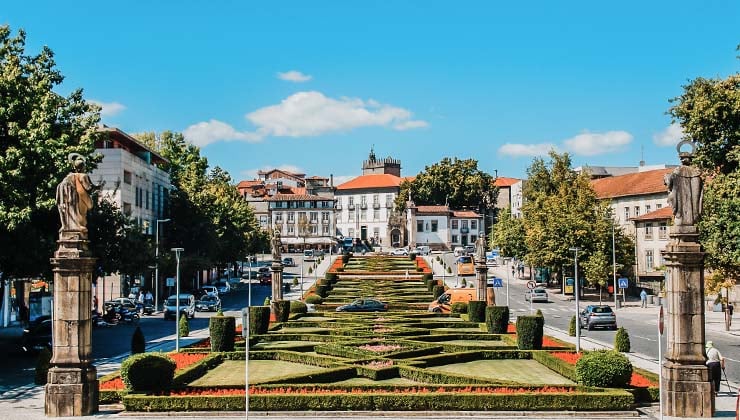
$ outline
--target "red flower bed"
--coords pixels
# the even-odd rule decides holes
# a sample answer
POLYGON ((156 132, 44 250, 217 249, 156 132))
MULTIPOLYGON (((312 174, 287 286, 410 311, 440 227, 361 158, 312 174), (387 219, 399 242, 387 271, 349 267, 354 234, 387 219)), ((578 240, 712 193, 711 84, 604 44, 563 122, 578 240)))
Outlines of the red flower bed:
POLYGON ((406 394, 431 393, 472 393, 495 394, 540 393, 567 393, 574 392, 573 387, 562 387, 546 386, 539 388, 509 387, 499 387, 470 386, 461 388, 451 388, 415 387, 388 389, 364 389, 360 388, 344 389, 329 389, 318 387, 295 388, 291 387, 266 389, 258 388, 250 388, 250 395, 265 395, 276 394, 280 395, 291 394, 381 394, 393 393, 406 394))
POLYGON ((658 383, 655 382, 638 373, 633 372, 631 378, 629 385, 633 387, 657 387, 658 383))
POLYGON ((552 339, 546 336, 543 336, 542 346, 547 347, 562 347, 563 345, 559 342, 552 339))
POLYGON ((176 364, 176 371, 187 367, 205 358, 209 354, 203 353, 169 353, 168 355, 176 364))
POLYGON ((119 376, 101 383, 100 382, 99 389, 102 390, 122 390, 126 387, 121 377, 119 376))
POLYGON ((564 352, 550 352, 551 355, 568 363, 572 365, 575 365, 582 355, 582 353, 564 352))
POLYGON ((507 327, 507 333, 516 333, 516 326, 513 324, 509 323, 507 327))

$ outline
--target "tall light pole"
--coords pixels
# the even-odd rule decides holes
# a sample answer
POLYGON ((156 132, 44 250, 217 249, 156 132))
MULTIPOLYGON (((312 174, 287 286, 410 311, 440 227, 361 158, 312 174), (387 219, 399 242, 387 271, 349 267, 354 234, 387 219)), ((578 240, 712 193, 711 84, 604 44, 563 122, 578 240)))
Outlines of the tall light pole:
POLYGON ((576 349, 577 353, 580 353, 580 330, 581 328, 580 321, 581 323, 580 316, 579 295, 580 293, 579 289, 578 268, 578 252, 582 249, 579 247, 570 247, 569 250, 574 252, 575 272, 574 270, 575 284, 575 294, 576 316, 577 323, 576 328, 576 349))
POLYGON ((612 227, 612 246, 613 268, 613 283, 614 303, 614 307, 615 311, 618 307, 617 288, 616 262, 615 241, 615 230, 614 223, 613 219, 610 220, 612 227))
POLYGON ((506 305, 508 308, 509 304, 509 284, 510 278, 509 280, 508 261, 511 259, 508 257, 504 257, 506 258, 503 258, 504 265, 507 277, 506 288, 506 305))
POLYGON ((180 310, 180 254, 185 248, 172 248, 171 251, 175 252, 177 264, 176 265, 176 320, 175 324, 176 336, 176 352, 179 352, 179 345, 180 333, 179 329, 180 315, 181 317, 180 310))
POLYGON ((158 310, 158 306, 159 302, 158 295, 159 284, 158 267, 158 254, 159 247, 158 249, 159 239, 159 224, 162 223, 168 222, 172 219, 166 218, 168 219, 160 219, 156 220, 156 232, 155 241, 156 245, 155 250, 155 277, 154 281, 155 297, 154 308, 156 313, 158 310))

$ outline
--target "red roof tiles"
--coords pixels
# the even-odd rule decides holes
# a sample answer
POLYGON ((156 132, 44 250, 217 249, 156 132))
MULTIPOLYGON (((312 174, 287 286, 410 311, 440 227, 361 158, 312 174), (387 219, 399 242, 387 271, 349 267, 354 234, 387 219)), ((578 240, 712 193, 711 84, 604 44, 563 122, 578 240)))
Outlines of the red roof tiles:
POLYGON ((515 184, 520 181, 519 179, 506 177, 497 177, 494 182, 494 186, 501 187, 509 187, 515 184))
POLYGON ((344 183, 336 187, 337 190, 370 189, 368 188, 391 188, 393 187, 398 188, 401 182, 402 178, 389 174, 370 174, 368 175, 362 175, 344 183))
POLYGON ((453 217, 460 218, 481 218, 482 216, 474 211, 464 210, 462 211, 453 211, 453 217))
POLYGON ((664 207, 660 209, 645 214, 638 217, 632 218, 629 220, 636 221, 645 221, 658 220, 673 219, 673 212, 672 207, 664 207))
POLYGON ((667 188, 664 184, 663 177, 674 169, 669 168, 628 174, 592 180, 591 183, 599 199, 644 195, 667 192, 667 188))
POLYGON ((417 213, 432 214, 436 214, 434 213, 441 214, 439 213, 446 214, 450 211, 448 206, 440 205, 421 205, 416 207, 417 213))

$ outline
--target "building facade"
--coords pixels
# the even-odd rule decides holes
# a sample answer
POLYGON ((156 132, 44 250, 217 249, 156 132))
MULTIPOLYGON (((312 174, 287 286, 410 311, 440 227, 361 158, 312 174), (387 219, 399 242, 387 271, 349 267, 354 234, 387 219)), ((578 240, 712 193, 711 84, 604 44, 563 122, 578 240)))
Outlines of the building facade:
POLYGON ((332 198, 315 195, 299 194, 276 194, 266 200, 268 206, 270 225, 275 229, 280 231, 284 252, 296 252, 308 249, 322 249, 328 252, 335 243, 334 236, 336 225, 334 210, 335 204, 332 198))

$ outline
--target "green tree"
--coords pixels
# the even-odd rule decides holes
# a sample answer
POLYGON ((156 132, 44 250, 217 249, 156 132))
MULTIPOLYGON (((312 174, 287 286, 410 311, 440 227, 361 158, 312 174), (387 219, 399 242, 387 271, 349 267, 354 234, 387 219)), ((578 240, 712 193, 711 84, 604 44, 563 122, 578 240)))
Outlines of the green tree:
POLYGON ((702 216, 699 224, 700 240, 707 253, 706 265, 721 271, 723 275, 736 281, 740 281, 740 223, 737 216, 740 211, 740 72, 723 79, 698 78, 683 87, 682 95, 671 100, 673 104, 668 113, 681 125, 684 134, 684 138, 696 142, 697 146, 693 163, 703 169, 710 181, 705 184, 702 216))
POLYGON ((507 257, 522 257, 527 254, 526 247, 524 222, 522 218, 518 218, 512 217, 510 209, 507 208, 500 212, 498 220, 491 228, 491 232, 489 238, 489 246, 492 248, 499 248, 502 256, 507 257))

